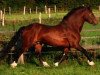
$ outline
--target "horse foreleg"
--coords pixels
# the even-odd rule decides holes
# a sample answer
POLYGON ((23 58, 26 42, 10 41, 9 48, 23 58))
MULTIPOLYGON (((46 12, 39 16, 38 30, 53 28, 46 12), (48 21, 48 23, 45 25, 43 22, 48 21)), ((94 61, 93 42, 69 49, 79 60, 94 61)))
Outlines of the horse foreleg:
POLYGON ((38 57, 41 64, 46 67, 49 67, 49 65, 46 61, 45 62, 41 56, 42 45, 38 43, 38 44, 35 45, 35 52, 37 57, 38 57))
POLYGON ((90 66, 91 64, 91 66, 96 64, 92 61, 92 59, 89 55, 87 51, 82 47, 81 46, 77 46, 77 48, 76 49, 80 51, 87 57, 88 61, 87 61, 90 66))
POLYGON ((68 58, 67 55, 69 50, 70 49, 66 48, 64 49, 64 53, 60 60, 54 64, 56 67, 61 63, 67 58, 68 58))
POLYGON ((76 59, 79 64, 82 65, 82 64, 79 57, 78 56, 76 52, 71 52, 70 55, 71 55, 73 60, 76 59))

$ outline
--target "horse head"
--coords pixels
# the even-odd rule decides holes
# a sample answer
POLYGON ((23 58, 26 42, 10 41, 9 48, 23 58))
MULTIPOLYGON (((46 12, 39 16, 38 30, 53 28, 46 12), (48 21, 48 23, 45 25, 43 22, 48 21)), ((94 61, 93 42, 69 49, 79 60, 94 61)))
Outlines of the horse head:
POLYGON ((89 22, 89 23, 94 25, 98 24, 98 21, 94 15, 90 7, 86 7, 85 9, 84 16, 85 21, 89 22))

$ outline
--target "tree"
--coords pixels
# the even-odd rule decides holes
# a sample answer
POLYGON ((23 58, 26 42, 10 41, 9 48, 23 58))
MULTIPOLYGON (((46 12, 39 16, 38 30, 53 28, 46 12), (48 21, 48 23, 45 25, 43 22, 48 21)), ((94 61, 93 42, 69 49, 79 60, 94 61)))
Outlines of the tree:
POLYGON ((24 6, 31 7, 32 8, 36 8, 34 7, 39 6, 42 10, 46 4, 48 6, 52 6, 56 5, 62 8, 62 9, 65 8, 69 8, 69 9, 80 6, 84 4, 84 5, 88 5, 86 4, 93 6, 91 7, 96 7, 100 5, 100 0, 0 0, 0 9, 5 8, 3 7, 8 8, 9 6, 14 9, 15 9, 15 10, 23 7, 24 6))

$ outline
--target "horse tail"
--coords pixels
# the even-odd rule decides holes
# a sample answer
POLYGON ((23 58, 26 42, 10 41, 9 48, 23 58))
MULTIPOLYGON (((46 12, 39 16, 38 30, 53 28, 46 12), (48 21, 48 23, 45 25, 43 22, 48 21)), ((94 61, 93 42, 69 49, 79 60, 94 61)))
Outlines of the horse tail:
MULTIPOLYGON (((25 27, 21 27, 17 32, 16 31, 13 37, 12 37, 10 41, 5 45, 7 46, 4 46, 0 53, 0 59, 1 59, 5 58, 10 51, 11 51, 12 47, 16 45, 16 43, 20 40, 18 39, 22 39, 22 32, 25 27)), ((22 43, 22 41, 19 42, 22 43)))

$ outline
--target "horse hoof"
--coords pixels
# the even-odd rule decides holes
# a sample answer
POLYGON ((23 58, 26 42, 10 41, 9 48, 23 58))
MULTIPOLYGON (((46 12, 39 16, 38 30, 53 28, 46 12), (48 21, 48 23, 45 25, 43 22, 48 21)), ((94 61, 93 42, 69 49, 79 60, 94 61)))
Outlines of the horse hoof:
POLYGON ((57 61, 54 65, 56 66, 54 67, 58 67, 58 63, 59 64, 57 61))
POLYGON ((15 68, 17 65, 18 64, 14 61, 11 65, 12 68, 15 68))
POLYGON ((88 59, 88 63, 90 66, 94 66, 95 64, 92 60, 91 63, 88 59))
POLYGON ((46 67, 50 67, 50 66, 47 62, 43 62, 43 66, 46 67))

